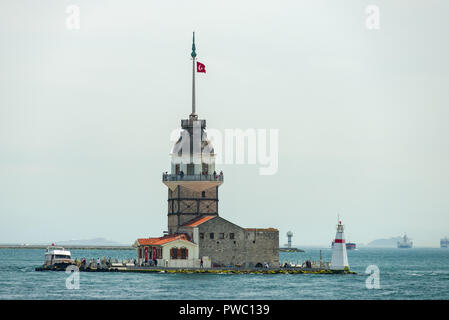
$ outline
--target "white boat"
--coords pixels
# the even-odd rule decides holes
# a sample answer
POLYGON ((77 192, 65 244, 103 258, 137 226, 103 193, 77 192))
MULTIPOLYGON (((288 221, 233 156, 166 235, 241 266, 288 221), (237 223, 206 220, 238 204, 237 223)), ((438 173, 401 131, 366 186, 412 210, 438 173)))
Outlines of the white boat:
POLYGON ((406 234, 405 233, 403 237, 399 242, 398 240, 397 247, 400 248, 412 248, 413 246, 413 241, 410 241, 412 240, 408 238, 406 234))
POLYGON ((52 266, 58 264, 68 264, 66 265, 74 264, 74 262, 71 258, 71 254, 70 251, 64 249, 63 247, 56 246, 55 247, 53 243, 51 246, 47 247, 44 260, 44 266, 52 266))

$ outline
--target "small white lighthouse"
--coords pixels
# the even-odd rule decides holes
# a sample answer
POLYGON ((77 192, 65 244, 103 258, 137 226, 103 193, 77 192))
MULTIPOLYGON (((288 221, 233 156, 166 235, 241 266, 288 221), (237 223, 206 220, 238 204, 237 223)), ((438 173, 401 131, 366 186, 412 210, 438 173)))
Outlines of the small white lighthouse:
POLYGON ((286 235, 287 235, 288 241, 287 247, 290 248, 292 247, 292 240, 291 240, 293 235, 292 231, 288 231, 286 235))
POLYGON ((332 256, 330 268, 333 270, 349 270, 349 265, 347 256, 346 245, 344 235, 344 227, 339 219, 337 227, 337 231, 332 252, 332 256))

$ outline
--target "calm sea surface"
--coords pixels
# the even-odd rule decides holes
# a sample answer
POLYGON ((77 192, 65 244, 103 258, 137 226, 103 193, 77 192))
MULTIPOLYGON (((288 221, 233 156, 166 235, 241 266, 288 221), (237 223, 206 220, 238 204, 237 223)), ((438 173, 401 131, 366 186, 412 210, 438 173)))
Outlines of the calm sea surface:
MULTIPOLYGON (((80 273, 80 290, 70 290, 66 288, 66 279, 68 275, 63 272, 35 272, 34 268, 42 264, 45 250, 33 249, 0 249, 0 299, 449 299, 449 249, 384 249, 362 248, 348 253, 351 270, 356 271, 357 275, 228 275, 206 274, 149 274, 127 273, 80 273), (377 265, 380 271, 380 289, 367 289, 365 283, 367 276, 365 272, 368 265, 377 265)), ((73 258, 89 258, 108 257, 120 259, 135 258, 135 250, 71 250, 73 258)), ((319 260, 319 249, 306 247, 306 253, 280 253, 280 261, 302 262, 310 257, 314 260, 319 260)), ((330 260, 331 249, 323 249, 323 260, 330 260)))

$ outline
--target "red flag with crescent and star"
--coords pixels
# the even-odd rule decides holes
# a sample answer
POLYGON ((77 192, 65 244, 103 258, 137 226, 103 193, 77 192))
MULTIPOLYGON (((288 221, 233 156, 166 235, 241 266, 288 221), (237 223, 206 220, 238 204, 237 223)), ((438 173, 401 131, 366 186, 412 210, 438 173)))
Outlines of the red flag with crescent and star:
POLYGON ((206 73, 205 65, 197 61, 197 72, 206 73))

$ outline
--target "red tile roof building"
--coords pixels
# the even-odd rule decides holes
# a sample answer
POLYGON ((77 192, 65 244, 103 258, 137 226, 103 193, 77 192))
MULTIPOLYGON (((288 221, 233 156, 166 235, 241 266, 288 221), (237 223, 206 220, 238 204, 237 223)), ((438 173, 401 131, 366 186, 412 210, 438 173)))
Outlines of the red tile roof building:
POLYGON ((138 244, 141 245, 146 245, 159 246, 172 241, 177 240, 183 240, 188 241, 188 237, 184 234, 180 234, 182 235, 172 235, 160 237, 152 238, 142 238, 137 240, 138 244))

